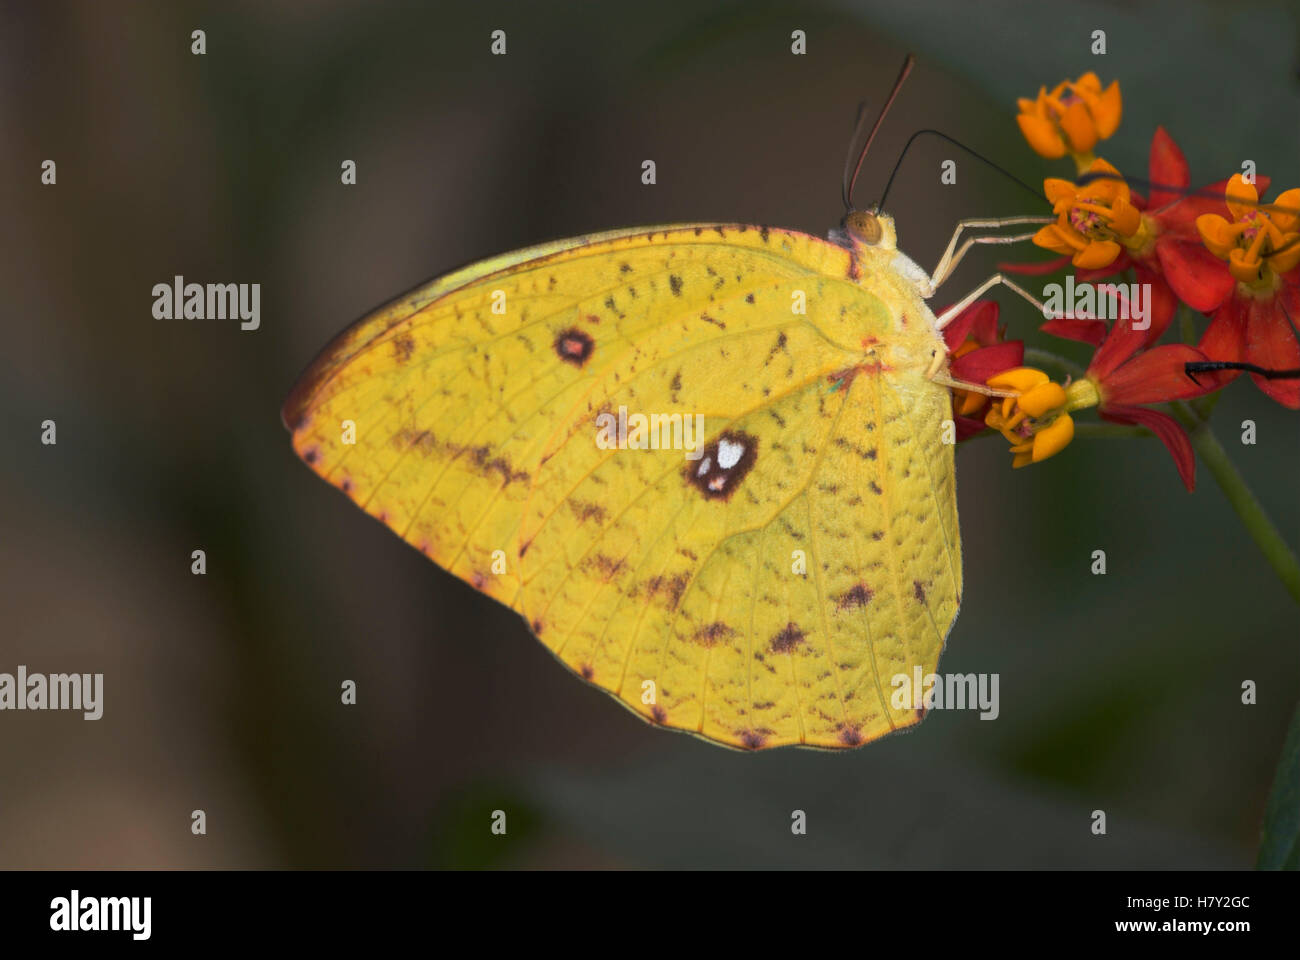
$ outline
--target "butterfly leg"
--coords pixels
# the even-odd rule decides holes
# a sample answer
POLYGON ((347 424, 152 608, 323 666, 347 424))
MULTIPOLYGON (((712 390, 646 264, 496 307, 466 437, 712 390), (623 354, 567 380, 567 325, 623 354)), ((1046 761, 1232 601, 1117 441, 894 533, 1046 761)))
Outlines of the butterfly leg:
POLYGON ((982 283, 973 291, 935 317, 937 326, 941 330, 950 323, 988 290, 995 285, 1004 285, 1031 304, 1042 313, 1045 319, 1059 319, 1059 315, 1049 310, 1044 303, 1004 275, 1000 273, 992 276, 982 283))
POLYGON ((929 297, 950 276, 973 244, 1010 244, 1032 239, 1037 233, 1029 233, 1010 235, 994 235, 968 238, 958 249, 957 244, 963 230, 970 228, 994 228, 1022 224, 1044 224, 1054 222, 1054 217, 1026 215, 999 219, 969 219, 960 221, 957 225, 946 251, 929 279, 929 297))
POLYGON ((926 378, 940 385, 976 393, 984 396, 1005 398, 1018 396, 1017 392, 991 388, 983 384, 959 380, 954 378, 944 369, 947 358, 947 354, 941 351, 936 350, 932 356, 932 360, 929 368, 926 373, 926 378))

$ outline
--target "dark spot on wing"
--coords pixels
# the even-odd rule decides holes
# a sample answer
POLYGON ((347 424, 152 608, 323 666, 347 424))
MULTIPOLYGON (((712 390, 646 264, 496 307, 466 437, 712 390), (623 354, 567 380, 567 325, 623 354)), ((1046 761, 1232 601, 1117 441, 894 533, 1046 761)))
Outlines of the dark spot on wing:
POLYGON ((624 561, 615 559, 605 554, 595 554, 592 558, 591 562, 601 574, 602 579, 606 582, 610 581, 624 566, 624 561))
POLYGON ((569 505, 573 513, 580 521, 594 520, 598 524, 603 524, 606 518, 606 510, 598 503, 570 500, 569 505))
POLYGON ((788 339, 784 331, 780 331, 773 346, 770 350, 765 364, 769 364, 778 352, 786 350, 788 339))
POLYGON ((394 440, 396 446, 403 450, 414 449, 427 454, 437 447, 437 440, 431 430, 415 430, 407 427, 396 434, 394 440))
POLYGON ((693 638, 699 644, 706 647, 711 647, 720 640, 732 635, 736 632, 727 624, 721 621, 716 621, 697 630, 693 638))
POLYGON ((646 585, 648 592, 651 596, 662 596, 666 598, 668 607, 672 610, 676 608, 689 582, 689 575, 682 573, 670 577, 662 576, 656 576, 647 581, 646 585))
POLYGON ((716 439, 704 447, 698 460, 688 462, 684 471, 684 479, 693 486, 707 499, 728 499, 752 469, 757 458, 758 446, 757 438, 742 431, 725 431, 716 439), (724 467, 719 459, 719 452, 725 448, 728 458, 738 455, 735 448, 738 444, 740 448, 737 460, 724 467))
POLYGON ((463 448, 460 453, 468 452, 475 465, 486 474, 497 473, 507 486, 513 482, 526 482, 530 476, 524 471, 516 471, 508 460, 503 456, 492 457, 492 448, 486 445, 481 445, 473 448, 463 448))
POLYGON ((415 348, 414 338, 409 333, 398 336, 392 341, 393 345, 393 353, 396 360, 399 364, 407 362, 415 348))
POLYGON ((657 704, 652 706, 651 713, 651 718, 654 723, 659 724, 663 724, 666 720, 666 712, 657 704))
POLYGON ((753 730, 746 730, 740 732, 741 743, 744 748, 753 750, 761 748, 764 744, 767 738, 764 732, 753 730))
POLYGON ((799 643, 804 642, 806 634, 795 624, 790 621, 780 632, 773 637, 770 643, 770 650, 775 653, 791 653, 799 643))
POLYGON ((865 583, 859 583, 843 594, 836 598, 837 610, 843 610, 863 607, 870 601, 874 593, 865 583))
POLYGON ((924 604, 926 601, 926 592, 923 584, 919 581, 914 581, 914 595, 917 600, 924 604))
POLYGON ((857 727, 846 724, 842 724, 839 733, 839 741, 847 746, 855 746, 860 745, 863 741, 862 735, 857 727))
POLYGON ((678 276, 674 274, 669 276, 669 281, 672 292, 675 296, 681 296, 681 292, 683 284, 682 279, 678 276))
POLYGON ((591 355, 594 346, 594 342, 590 335, 573 327, 559 334, 555 341, 554 348, 557 354, 561 359, 578 367, 583 367, 591 355))
POLYGON ((580 675, 586 680, 590 681, 594 675, 594 668, 589 664, 582 664, 580 667, 580 675))

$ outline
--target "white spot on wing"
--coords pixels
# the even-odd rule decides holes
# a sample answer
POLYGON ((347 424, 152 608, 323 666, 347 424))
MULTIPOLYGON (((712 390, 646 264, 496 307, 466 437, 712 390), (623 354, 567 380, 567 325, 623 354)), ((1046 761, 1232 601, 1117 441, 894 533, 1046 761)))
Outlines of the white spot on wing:
POLYGON ((706 456, 703 459, 697 471, 697 476, 704 476, 709 471, 711 464, 711 458, 706 456))
POLYGON ((745 450, 744 444, 727 440, 726 438, 720 438, 717 453, 719 467, 727 471, 738 463, 745 450))

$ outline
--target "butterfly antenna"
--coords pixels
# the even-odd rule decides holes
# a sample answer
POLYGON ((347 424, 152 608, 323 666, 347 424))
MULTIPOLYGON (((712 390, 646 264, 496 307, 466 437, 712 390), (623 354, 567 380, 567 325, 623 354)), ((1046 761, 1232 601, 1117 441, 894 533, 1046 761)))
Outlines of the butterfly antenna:
POLYGON ((1023 181, 994 161, 986 157, 952 137, 940 131, 926 128, 915 132, 908 140, 900 154, 876 206, 877 211, 883 209, 885 200, 895 178, 899 171, 908 151, 915 140, 922 136, 935 136, 949 143, 973 157, 1009 179, 1036 199, 1039 203, 1046 204, 1047 200, 1041 191, 1036 189, 1023 181))
POLYGON ((858 107, 857 116, 846 153, 842 178, 842 199, 846 212, 852 210, 850 195, 850 179, 855 156, 855 148, 861 137, 867 114, 867 101, 861 101, 858 107))
POLYGON ((1269 380, 1278 379, 1300 379, 1300 369, 1275 369, 1265 368, 1251 363, 1231 361, 1201 361, 1184 363, 1184 373, 1200 387, 1200 381, 1196 379, 1195 374, 1228 370, 1249 372, 1269 380))
POLYGON ((864 161, 876 134, 889 111, 903 84, 913 67, 916 59, 914 54, 909 53, 905 58, 891 92, 875 121, 857 158, 857 161, 850 176, 849 167, 853 153, 853 146, 858 140, 866 113, 866 103, 860 105, 858 118, 850 144, 845 166, 842 187, 842 198, 846 212, 852 212, 852 194, 864 161))

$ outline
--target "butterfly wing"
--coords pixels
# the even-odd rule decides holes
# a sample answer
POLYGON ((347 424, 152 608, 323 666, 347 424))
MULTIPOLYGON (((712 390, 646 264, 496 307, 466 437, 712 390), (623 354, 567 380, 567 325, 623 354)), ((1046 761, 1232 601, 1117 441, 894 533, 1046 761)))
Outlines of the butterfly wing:
POLYGON ((319 474, 447 570, 518 611, 559 659, 651 721, 748 749, 792 743, 831 747, 857 745, 917 721, 916 710, 891 704, 891 677, 932 672, 957 609, 961 575, 951 446, 940 442, 941 422, 951 415, 946 392, 913 370, 889 371, 871 349, 897 331, 894 312, 858 282, 848 250, 802 233, 739 226, 691 225, 605 234, 535 248, 472 266, 400 298, 349 329, 321 352, 282 411, 297 453, 319 474), (698 460, 684 455, 700 422, 698 460), (608 442, 615 421, 622 450, 608 442))

